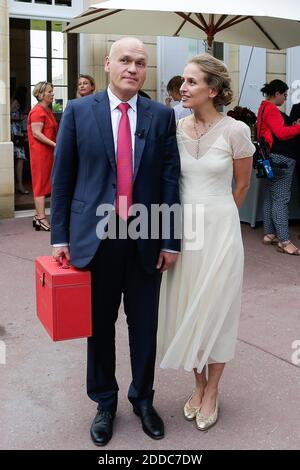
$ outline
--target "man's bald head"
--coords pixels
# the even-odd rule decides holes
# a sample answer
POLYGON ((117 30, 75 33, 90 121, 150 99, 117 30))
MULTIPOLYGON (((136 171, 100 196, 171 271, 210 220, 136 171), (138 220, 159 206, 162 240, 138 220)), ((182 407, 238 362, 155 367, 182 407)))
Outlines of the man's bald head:
POLYGON ((146 70, 148 57, 145 46, 139 39, 131 37, 126 37, 117 41, 112 45, 109 56, 105 57, 105 71, 109 73, 110 77, 110 81, 109 85, 112 92, 123 101, 128 101, 134 96, 143 85, 146 78, 146 70))
POLYGON ((113 43, 110 49, 109 56, 109 58, 113 57, 119 50, 121 48, 128 47, 143 51, 146 56, 148 60, 148 56, 144 43, 140 40, 134 37, 125 37, 118 40, 113 43))

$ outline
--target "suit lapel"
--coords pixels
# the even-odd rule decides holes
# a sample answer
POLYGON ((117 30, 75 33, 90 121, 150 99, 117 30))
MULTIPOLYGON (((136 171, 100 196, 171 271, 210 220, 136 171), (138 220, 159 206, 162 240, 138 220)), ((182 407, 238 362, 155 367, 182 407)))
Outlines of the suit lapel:
POLYGON ((134 162, 134 172, 133 181, 136 178, 141 161, 141 160, 150 126, 152 117, 152 115, 149 109, 150 105, 148 99, 144 98, 138 97, 137 106, 137 121, 135 139, 134 162))
POLYGON ((101 134, 103 143, 106 151, 107 156, 114 172, 116 172, 116 164, 114 143, 113 136, 111 118, 111 114, 108 96, 106 91, 95 94, 95 102, 93 105, 93 110, 99 130, 101 134))

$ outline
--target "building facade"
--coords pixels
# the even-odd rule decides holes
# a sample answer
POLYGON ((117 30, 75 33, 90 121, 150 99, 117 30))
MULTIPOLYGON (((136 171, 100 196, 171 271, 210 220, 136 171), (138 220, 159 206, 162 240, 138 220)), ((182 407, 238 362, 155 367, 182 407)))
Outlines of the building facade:
MULTIPOLYGON (((19 86, 27 86, 29 107, 34 104, 31 94, 32 87, 37 81, 48 80, 54 82, 55 92, 55 100, 54 109, 59 115, 66 105, 67 100, 75 97, 76 80, 79 73, 88 73, 96 79, 96 87, 99 91, 107 86, 107 77, 104 71, 104 58, 107 54, 113 41, 120 37, 115 35, 63 34, 64 24, 96 0, 0 0, 0 217, 14 217, 23 209, 16 204, 14 181, 14 166, 13 145, 11 141, 10 120, 10 101, 13 91, 19 86)), ((218 48, 218 56, 227 62, 233 81, 235 99, 233 105, 239 104, 250 107, 255 113, 261 100, 260 89, 264 82, 276 78, 281 78, 290 84, 297 79, 296 71, 300 69, 298 47, 292 50, 275 52, 254 48, 226 45, 218 48)), ((143 37, 149 56, 149 69, 147 79, 143 88, 153 99, 164 100, 167 81, 174 75, 180 74, 188 57, 204 51, 203 41, 160 37, 143 37)))

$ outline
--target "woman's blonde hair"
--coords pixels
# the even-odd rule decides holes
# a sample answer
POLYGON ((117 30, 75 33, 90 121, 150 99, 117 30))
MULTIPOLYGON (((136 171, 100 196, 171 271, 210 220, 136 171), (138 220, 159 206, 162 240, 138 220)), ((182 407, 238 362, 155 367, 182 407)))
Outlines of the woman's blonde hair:
POLYGON ((52 90, 54 88, 52 83, 45 81, 41 81, 43 82, 38 82, 34 87, 32 94, 39 102, 44 97, 47 86, 51 86, 52 90), (39 95, 41 95, 41 98, 39 98, 39 95))
POLYGON ((200 70, 205 73, 205 80, 208 86, 214 89, 218 92, 217 96, 213 100, 215 107, 230 104, 233 98, 233 92, 231 86, 231 81, 226 65, 221 60, 217 59, 209 54, 205 53, 194 57, 190 59, 188 63, 193 63, 199 66, 200 70))

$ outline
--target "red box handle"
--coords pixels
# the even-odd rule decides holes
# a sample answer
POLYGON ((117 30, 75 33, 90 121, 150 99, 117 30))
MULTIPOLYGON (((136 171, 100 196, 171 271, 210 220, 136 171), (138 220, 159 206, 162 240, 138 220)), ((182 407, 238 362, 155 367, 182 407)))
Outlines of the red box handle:
MULTIPOLYGON (((60 267, 63 269, 69 269, 71 267, 68 260, 64 257, 62 261, 62 263, 60 263, 57 261, 53 259, 53 261, 59 264, 59 268, 60 267)), ((46 285, 45 284, 45 274, 46 273, 42 272, 40 277, 39 279, 42 286, 46 285)))
POLYGON ((62 269, 69 269, 70 267, 69 261, 64 257, 63 258, 61 266, 62 269))

